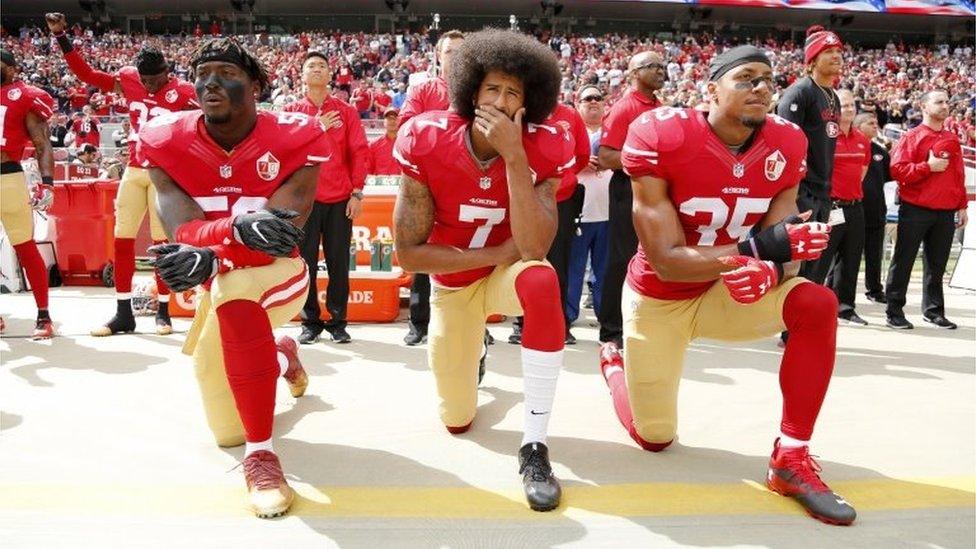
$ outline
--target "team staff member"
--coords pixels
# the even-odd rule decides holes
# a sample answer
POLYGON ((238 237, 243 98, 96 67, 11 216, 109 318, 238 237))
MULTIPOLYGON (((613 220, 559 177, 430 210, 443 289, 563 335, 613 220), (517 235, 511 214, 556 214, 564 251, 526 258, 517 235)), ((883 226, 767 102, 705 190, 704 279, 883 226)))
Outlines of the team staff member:
POLYGON ((400 175, 401 173, 399 165, 392 156, 393 144, 396 138, 398 126, 398 113, 397 109, 390 107, 383 114, 385 134, 369 144, 369 152, 368 175, 400 175))
MULTIPOLYGON (((546 257, 558 276, 561 300, 566 311, 565 303, 567 298, 570 253, 579 225, 579 219, 583 204, 585 189, 578 181, 577 173, 587 167, 590 157, 590 142, 586 127, 580 114, 573 108, 563 104, 558 104, 544 124, 562 127, 573 141, 575 165, 564 172, 556 195, 558 219, 556 235, 546 257)), ((524 317, 517 317, 513 324, 513 333, 509 338, 509 343, 520 344, 524 317)), ((576 340, 570 331, 567 311, 565 344, 575 344, 576 340)))
MULTIPOLYGON (((58 43, 70 70, 82 81, 96 87, 104 92, 113 92, 126 99, 132 132, 128 141, 129 163, 120 182, 115 204, 114 249, 115 256, 114 277, 117 305, 116 314, 105 324, 91 331, 92 336, 104 336, 135 331, 136 324, 131 304, 132 281, 135 270, 135 238, 148 209, 151 236, 155 244, 164 242, 166 237, 163 227, 152 205, 155 201, 155 190, 137 152, 137 133, 146 122, 162 114, 199 108, 192 84, 171 75, 169 66, 160 50, 145 45, 135 56, 133 66, 122 67, 114 75, 92 69, 73 47, 72 42, 65 32, 67 24, 64 14, 50 12, 46 17, 47 25, 58 43)), ((159 302, 155 320, 156 333, 162 335, 172 333, 172 328, 168 310, 169 290, 157 274, 156 278, 159 302)))
POLYGON ((312 344, 325 328, 335 343, 348 343, 352 339, 346 330, 347 305, 349 294, 350 243, 352 235, 352 220, 360 214, 369 154, 369 147, 359 115, 352 106, 332 96, 329 90, 331 75, 327 57, 323 53, 312 51, 306 54, 303 65, 302 80, 306 89, 306 95, 303 99, 285 106, 283 111, 304 113, 319 120, 332 145, 333 155, 321 165, 315 203, 305 225, 302 255, 309 266, 310 282, 307 299, 302 311, 302 331, 298 341, 303 344, 312 344), (326 296, 326 307, 331 317, 328 323, 322 322, 316 282, 320 247, 324 248, 329 280, 326 296))
MULTIPOLYGON (((399 115, 399 125, 403 125, 411 118, 419 114, 430 111, 441 111, 450 109, 450 100, 448 94, 448 84, 450 77, 451 59, 463 42, 464 34, 456 29, 443 34, 438 40, 435 47, 435 54, 440 74, 411 89, 399 115)), ((430 279, 427 273, 414 273, 410 292, 409 305, 410 316, 408 334, 404 337, 404 341, 409 347, 426 341, 430 315, 430 279)))
POLYGON ((855 300, 858 274, 864 245, 864 212, 862 206, 863 191, 862 183, 870 162, 870 140, 852 125, 855 114, 854 97, 850 90, 843 89, 837 92, 841 104, 840 131, 836 142, 831 191, 832 205, 843 212, 845 222, 835 226, 831 232, 829 245, 816 264, 816 278, 826 277, 822 270, 830 274, 827 283, 838 297, 839 303, 838 317, 851 324, 868 325, 855 311, 855 300))
POLYGON ((942 282, 955 229, 965 226, 968 219, 964 169, 960 141, 956 135, 944 129, 944 124, 949 115, 948 95, 943 90, 926 92, 920 99, 923 123, 901 137, 892 154, 891 172, 897 183, 901 199, 895 248, 888 274, 886 292, 888 326, 898 329, 910 329, 914 326, 906 319, 903 310, 912 269, 920 244, 925 243, 922 305, 923 319, 939 328, 954 329, 958 326, 945 317, 942 282))
POLYGON ((612 106, 603 123, 603 130, 598 155, 601 168, 614 170, 610 183, 609 248, 600 309, 596 312, 600 323, 599 341, 604 344, 601 348, 601 356, 615 353, 622 345, 621 295, 628 263, 636 251, 638 242, 632 219, 633 194, 630 179, 623 171, 620 158, 629 125, 643 113, 661 105, 654 93, 662 88, 667 79, 666 68, 661 56, 653 52, 641 52, 631 58, 628 68, 628 76, 631 86, 624 96, 612 106))
MULTIPOLYGON (((778 115, 800 126, 807 138, 808 144, 806 159, 808 170, 799 186, 797 201, 799 211, 812 211, 811 221, 826 222, 830 216, 831 206, 830 191, 836 141, 839 131, 840 104, 833 87, 835 80, 839 78, 843 67, 842 42, 836 34, 816 25, 808 28, 804 53, 807 75, 785 90, 778 104, 777 111, 778 115)), ((817 283, 823 284, 826 272, 817 278, 815 262, 811 262, 801 266, 800 275, 817 283)))
MULTIPOLYGON (((18 72, 16 59, 9 50, 0 50, 0 107, 3 111, 2 132, 3 139, 0 143, 0 220, 21 265, 25 270, 38 311, 32 337, 37 340, 53 337, 54 329, 48 310, 48 274, 46 266, 33 239, 33 208, 45 212, 53 202, 53 178, 54 158, 49 136, 48 121, 54 113, 54 99, 41 89, 13 80, 18 72), (30 192, 20 163, 29 144, 34 147, 43 183, 30 192)), ((0 316, 0 331, 4 327, 0 316)))
POLYGON ((890 172, 890 157, 886 148, 875 140, 879 133, 879 121, 873 112, 861 112, 854 118, 854 126, 871 141, 871 162, 863 182, 863 190, 864 196, 862 204, 865 218, 865 234, 864 253, 866 298, 871 301, 885 304, 884 289, 881 283, 881 268, 885 227, 887 220, 887 209, 883 186, 892 179, 890 172))

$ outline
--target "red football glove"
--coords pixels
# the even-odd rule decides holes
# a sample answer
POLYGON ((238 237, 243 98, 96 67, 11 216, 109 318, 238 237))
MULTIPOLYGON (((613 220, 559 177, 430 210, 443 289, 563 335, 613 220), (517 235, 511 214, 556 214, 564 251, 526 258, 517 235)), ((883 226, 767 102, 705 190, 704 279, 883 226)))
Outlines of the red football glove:
POLYGON ((805 261, 818 259, 822 253, 828 246, 831 227, 827 223, 811 222, 793 224, 787 223, 786 227, 790 242, 791 255, 792 261, 805 261))
POLYGON ((778 284, 781 278, 781 268, 775 263, 740 255, 719 258, 720 262, 735 268, 720 275, 732 298, 736 301, 743 304, 750 304, 757 301, 778 284))

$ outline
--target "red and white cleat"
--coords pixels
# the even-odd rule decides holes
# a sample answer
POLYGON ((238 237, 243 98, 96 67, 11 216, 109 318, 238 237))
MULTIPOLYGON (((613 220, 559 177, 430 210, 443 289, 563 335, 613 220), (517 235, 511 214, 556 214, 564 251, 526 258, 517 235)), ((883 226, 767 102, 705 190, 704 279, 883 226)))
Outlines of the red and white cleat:
POLYGON ((299 359, 297 342, 292 338, 288 336, 281 336, 276 342, 277 350, 286 356, 288 363, 288 367, 283 375, 284 378, 288 384, 291 394, 296 398, 303 396, 309 382, 308 377, 299 359))
POLYGON ((294 499, 294 492, 287 483, 278 458, 274 453, 266 450, 260 450, 252 453, 244 459, 243 464, 248 493, 247 505, 255 514, 259 518, 272 518, 280 516, 287 512, 294 499))
POLYGON ((38 340, 51 339, 54 335, 54 327, 51 319, 37 319, 34 330, 32 334, 32 340, 38 340))

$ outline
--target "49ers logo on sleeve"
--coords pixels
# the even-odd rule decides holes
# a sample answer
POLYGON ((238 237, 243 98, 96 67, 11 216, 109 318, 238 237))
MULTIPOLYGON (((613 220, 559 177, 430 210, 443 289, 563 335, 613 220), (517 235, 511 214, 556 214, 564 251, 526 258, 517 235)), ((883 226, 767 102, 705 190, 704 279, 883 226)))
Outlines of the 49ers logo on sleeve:
POLYGON ((779 150, 777 150, 767 156, 764 162, 764 166, 766 178, 770 181, 776 181, 781 177, 786 165, 786 160, 779 150))
POLYGON ((829 138, 835 138, 840 134, 839 126, 835 121, 831 121, 826 124, 826 133, 829 138))
POLYGON ((280 169, 280 162, 270 151, 259 157, 256 163, 257 174, 263 179, 267 181, 273 181, 277 176, 280 169))
POLYGON ((165 93, 165 100, 170 103, 175 103, 178 98, 178 92, 176 89, 172 89, 165 93))
POLYGON ((8 91, 8 99, 11 101, 16 101, 21 97, 22 93, 20 89, 18 88, 14 88, 8 91))

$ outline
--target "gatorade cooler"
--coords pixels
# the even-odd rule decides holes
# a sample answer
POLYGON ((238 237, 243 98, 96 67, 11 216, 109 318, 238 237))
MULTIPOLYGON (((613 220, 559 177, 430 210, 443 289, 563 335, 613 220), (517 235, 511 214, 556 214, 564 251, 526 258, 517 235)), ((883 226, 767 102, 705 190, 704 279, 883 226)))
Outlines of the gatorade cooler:
POLYGON ((56 184, 54 188, 55 200, 48 213, 52 230, 54 245, 62 277, 66 285, 103 285, 110 288, 114 283, 114 201, 118 188, 117 181, 85 180, 56 184))

